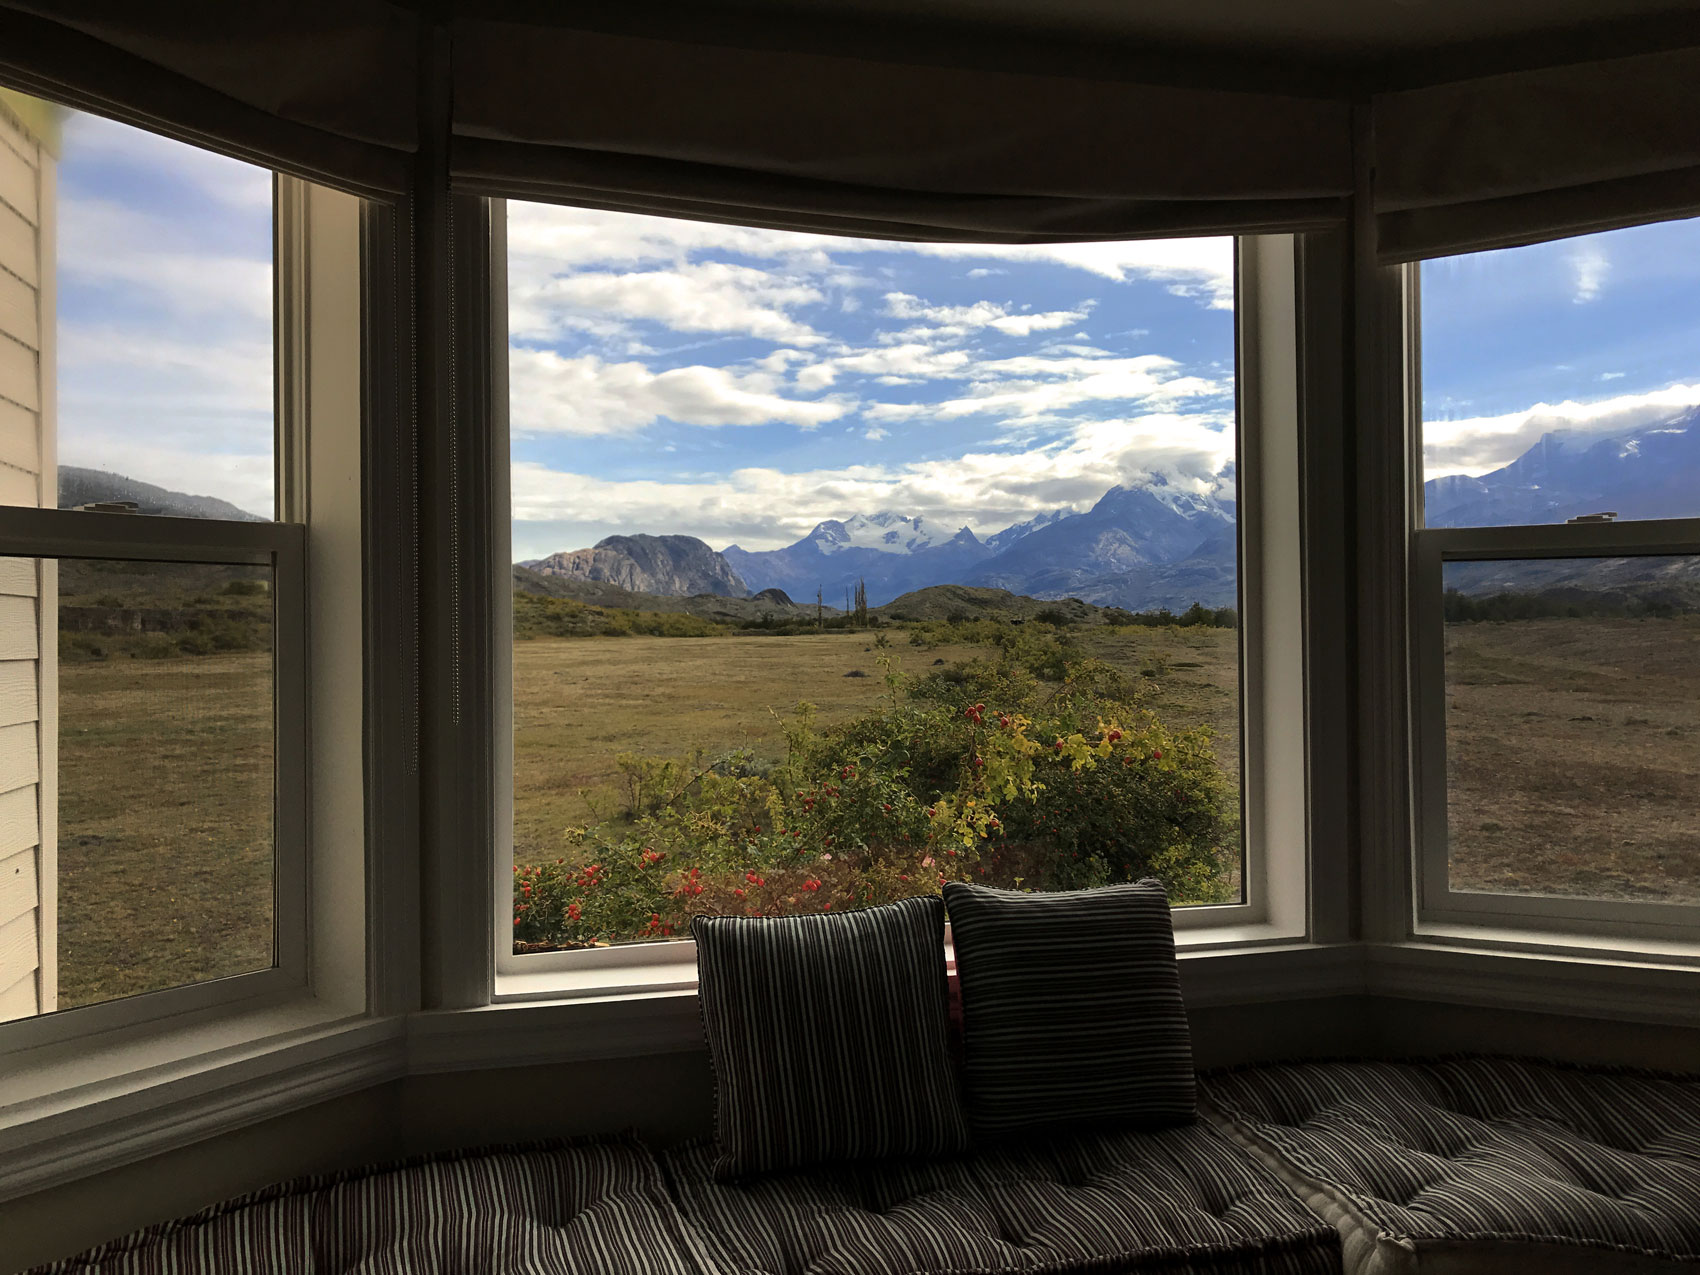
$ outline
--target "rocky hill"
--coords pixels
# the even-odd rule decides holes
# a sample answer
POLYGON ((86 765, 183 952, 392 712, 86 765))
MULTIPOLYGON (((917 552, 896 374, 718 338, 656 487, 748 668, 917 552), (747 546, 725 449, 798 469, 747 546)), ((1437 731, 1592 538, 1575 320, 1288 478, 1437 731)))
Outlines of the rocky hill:
MULTIPOLYGON (((591 606, 615 609, 687 614, 721 622, 759 622, 768 617, 778 620, 815 617, 815 602, 795 603, 775 589, 750 597, 727 597, 708 593, 686 596, 640 593, 609 583, 541 573, 520 563, 512 568, 514 592, 569 599, 591 606)), ((841 608, 825 608, 828 616, 839 614, 841 608)))
POLYGON ((520 564, 541 576, 612 585, 634 593, 687 597, 702 594, 741 599, 750 592, 725 558, 699 539, 685 535, 611 535, 590 548, 563 552, 520 564))
POLYGON ((243 521, 260 521, 264 519, 222 499, 179 492, 138 481, 116 473, 72 466, 60 466, 58 473, 58 504, 60 508, 75 508, 82 505, 106 502, 134 502, 139 514, 243 521))

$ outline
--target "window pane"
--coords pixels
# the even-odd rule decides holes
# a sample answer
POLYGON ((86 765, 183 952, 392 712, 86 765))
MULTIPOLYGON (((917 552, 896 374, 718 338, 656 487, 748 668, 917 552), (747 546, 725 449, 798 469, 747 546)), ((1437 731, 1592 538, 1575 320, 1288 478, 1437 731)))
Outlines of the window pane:
POLYGON ((859 241, 509 203, 508 243, 514 583, 515 937, 522 950, 682 936, 692 913, 835 910, 938 889, 945 878, 1049 889, 1160 875, 1179 904, 1241 898, 1233 246, 1230 240, 1008 248, 859 241))
POLYGON ((105 119, 0 90, 0 334, 11 339, 0 343, 0 503, 64 507, 114 506, 151 514, 250 520, 274 517, 273 296, 273 180, 271 172, 105 119))
POLYGON ((1423 431, 1426 526, 1546 524, 1606 514, 1622 519, 1700 517, 1700 220, 1682 220, 1523 247, 1433 260, 1421 264, 1423 431))
POLYGON ((1700 708, 1700 556, 1460 562, 1445 563, 1445 651, 1449 869, 1452 890, 1683 903, 1700 902, 1700 708))
POLYGON ((273 963, 273 811, 274 765, 271 570, 243 565, 0 558, 0 837, 0 882, 12 887, 0 912, 0 1003, 8 1018, 38 1012, 38 988, 47 1007, 68 1008, 270 967, 273 963))

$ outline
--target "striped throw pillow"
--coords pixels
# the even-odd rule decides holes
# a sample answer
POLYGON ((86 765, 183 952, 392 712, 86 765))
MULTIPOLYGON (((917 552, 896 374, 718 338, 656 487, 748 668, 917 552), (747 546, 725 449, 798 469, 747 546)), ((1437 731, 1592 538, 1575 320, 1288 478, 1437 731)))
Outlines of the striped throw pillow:
POLYGON ((1149 880, 1094 890, 1030 894, 959 883, 945 885, 962 1002, 964 1077, 970 1119, 976 1136, 991 1138, 1070 1127, 1154 1127, 1191 1121, 1197 1113, 1189 1028, 1181 996, 1170 912, 1162 883, 1149 880))
POLYGON ((817 1162, 954 1153, 967 1148, 967 1127, 947 1041, 948 1019, 942 901, 936 896, 837 914, 759 918, 698 916, 691 925, 698 952, 700 1003, 716 1082, 717 1176, 725 1181, 817 1162))

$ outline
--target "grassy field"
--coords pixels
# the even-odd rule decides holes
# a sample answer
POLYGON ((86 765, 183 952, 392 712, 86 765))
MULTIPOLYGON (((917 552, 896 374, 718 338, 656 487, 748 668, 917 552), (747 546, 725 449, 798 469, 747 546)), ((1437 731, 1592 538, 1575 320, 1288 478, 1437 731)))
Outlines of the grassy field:
POLYGON ((1549 619, 1447 626, 1449 834, 1453 888, 1686 902, 1700 901, 1700 640, 1700 615, 1672 619, 1549 619))
MULTIPOLYGON (((556 857, 562 830, 613 816, 619 809, 617 754, 676 756, 699 750, 710 756, 741 748, 772 758, 781 744, 780 722, 800 699, 816 704, 822 725, 844 720, 867 710, 886 692, 877 657, 891 655, 908 674, 988 654, 984 646, 912 648, 898 632, 888 650, 876 650, 865 632, 786 637, 532 639, 515 643, 515 860, 526 864, 556 857)), ((1222 762, 1237 781, 1237 632, 1229 629, 1101 629, 1082 636, 1086 650, 1145 678, 1153 690, 1152 709, 1174 725, 1210 724, 1224 744, 1222 762)))
POLYGON ((272 963, 272 779, 271 674, 269 653, 61 663, 59 763, 59 1004, 63 1008, 264 968, 272 963))

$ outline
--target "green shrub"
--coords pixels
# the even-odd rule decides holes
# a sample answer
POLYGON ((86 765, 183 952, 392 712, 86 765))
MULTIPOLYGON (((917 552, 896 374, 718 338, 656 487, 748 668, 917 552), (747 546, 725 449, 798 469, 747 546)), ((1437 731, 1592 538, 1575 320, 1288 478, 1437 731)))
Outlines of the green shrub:
POLYGON ((802 703, 785 726, 785 756, 765 768, 743 753, 720 759, 619 757, 625 814, 592 827, 565 829, 558 862, 516 867, 515 941, 528 946, 567 946, 663 938, 686 934, 691 915, 704 912, 768 915, 857 907, 935 891, 948 880, 972 880, 1014 888, 1063 889, 1157 876, 1177 903, 1222 901, 1238 854, 1237 805, 1204 730, 1171 731, 1142 706, 1144 685, 1050 637, 1006 632, 996 655, 909 679, 884 658, 888 693, 874 709, 832 728, 817 728, 811 706, 802 703))

